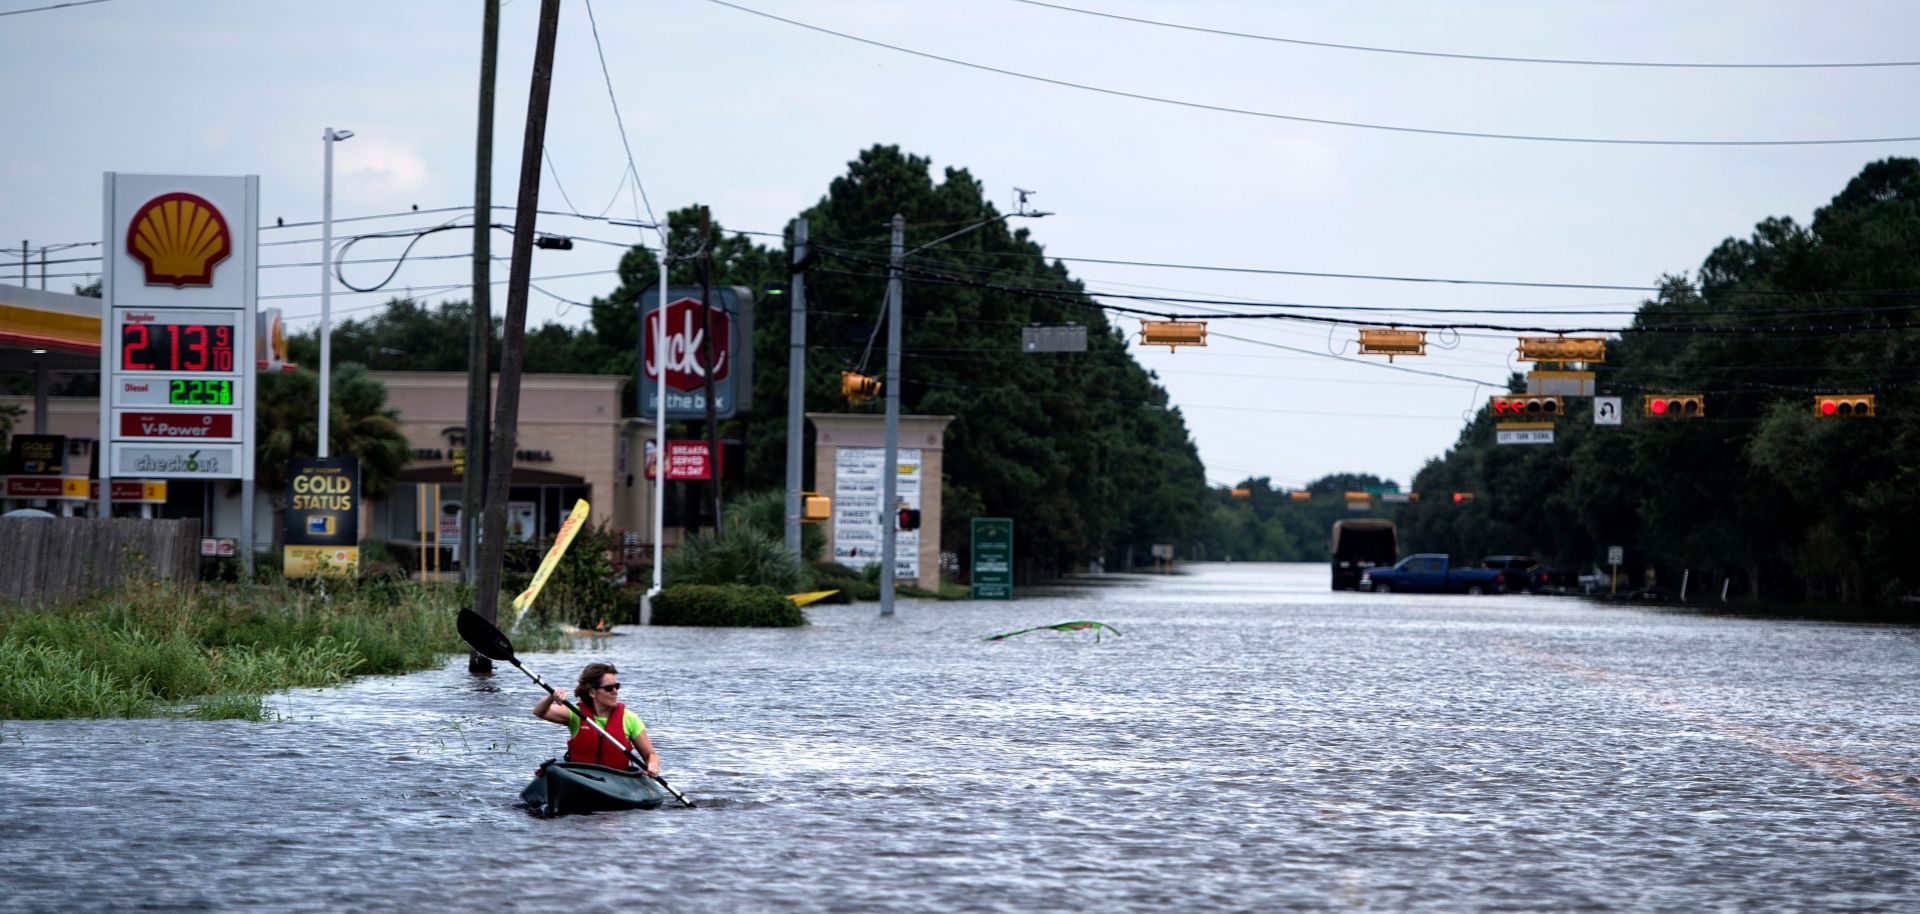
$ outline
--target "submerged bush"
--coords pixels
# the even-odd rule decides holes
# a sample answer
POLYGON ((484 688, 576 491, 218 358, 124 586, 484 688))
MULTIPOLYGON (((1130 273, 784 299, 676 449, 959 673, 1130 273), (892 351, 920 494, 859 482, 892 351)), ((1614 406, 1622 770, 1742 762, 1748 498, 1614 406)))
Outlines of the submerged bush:
POLYGON ((793 593, 805 590, 809 581, 805 568, 781 541, 749 526, 737 525, 728 529, 724 536, 702 535, 690 538, 666 560, 663 575, 667 585, 752 585, 770 587, 782 593, 793 593))
POLYGON ((652 625, 667 625, 730 627, 794 627, 808 624, 805 613, 776 589, 764 586, 681 584, 667 587, 654 598, 652 625))
MULTIPOLYGON (((405 673, 434 666, 449 654, 467 650, 454 627, 458 609, 470 603, 468 589, 453 585, 389 581, 330 582, 324 592, 281 583, 258 585, 203 585, 194 591, 148 586, 96 597, 58 610, 0 612, 0 719, 135 717, 173 711, 207 719, 261 719, 265 713, 262 695, 285 688, 336 685, 355 675, 405 673)), ((522 633, 529 649, 543 649, 567 643, 548 629, 522 633)))

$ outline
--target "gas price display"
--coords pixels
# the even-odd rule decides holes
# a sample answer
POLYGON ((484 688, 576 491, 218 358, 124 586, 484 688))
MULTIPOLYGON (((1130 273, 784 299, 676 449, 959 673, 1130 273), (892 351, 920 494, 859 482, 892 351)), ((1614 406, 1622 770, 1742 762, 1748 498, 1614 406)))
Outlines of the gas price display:
POLYGON ((234 406, 234 382, 230 380, 173 379, 169 382, 168 405, 217 406, 234 406))
POLYGON ((142 322, 128 321, 121 326, 120 371, 231 372, 235 370, 235 349, 234 328, 231 324, 142 322))

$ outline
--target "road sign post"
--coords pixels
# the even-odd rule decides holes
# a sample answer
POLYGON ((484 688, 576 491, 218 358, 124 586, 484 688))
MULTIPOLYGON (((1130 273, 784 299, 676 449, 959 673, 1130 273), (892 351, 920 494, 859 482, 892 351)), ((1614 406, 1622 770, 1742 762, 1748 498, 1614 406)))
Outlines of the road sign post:
POLYGON ((1009 518, 976 518, 971 519, 971 555, 972 569, 969 580, 970 598, 1010 600, 1013 596, 1012 565, 1013 535, 1013 520, 1009 518))
POLYGON ((1608 552, 1608 560, 1611 567, 1611 573, 1610 596, 1617 595, 1618 566, 1623 563, 1624 551, 1621 546, 1610 546, 1608 552))

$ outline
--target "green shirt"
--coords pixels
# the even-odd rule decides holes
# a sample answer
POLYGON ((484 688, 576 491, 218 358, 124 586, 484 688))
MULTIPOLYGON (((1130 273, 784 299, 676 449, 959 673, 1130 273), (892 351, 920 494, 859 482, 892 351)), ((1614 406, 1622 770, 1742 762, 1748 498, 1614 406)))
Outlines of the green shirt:
MULTIPOLYGON (((625 736, 630 744, 637 743, 639 736, 647 731, 645 726, 637 714, 625 708, 624 723, 625 736)), ((580 716, 569 710, 569 719, 567 724, 570 738, 577 735, 581 727, 580 716)), ((609 728, 607 715, 594 717, 595 722, 605 729, 609 728)))

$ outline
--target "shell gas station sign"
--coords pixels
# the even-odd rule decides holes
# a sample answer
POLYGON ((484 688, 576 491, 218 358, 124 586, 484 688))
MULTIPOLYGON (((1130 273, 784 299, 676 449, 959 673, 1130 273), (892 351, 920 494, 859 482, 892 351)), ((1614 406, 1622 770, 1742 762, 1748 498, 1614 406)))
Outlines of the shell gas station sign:
POLYGON ((102 327, 102 477, 253 479, 254 370, 258 343, 257 284, 258 179, 254 177, 211 177, 107 173, 104 186, 105 252, 102 327))

